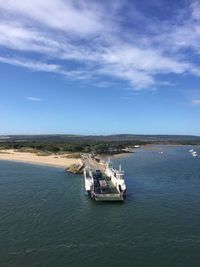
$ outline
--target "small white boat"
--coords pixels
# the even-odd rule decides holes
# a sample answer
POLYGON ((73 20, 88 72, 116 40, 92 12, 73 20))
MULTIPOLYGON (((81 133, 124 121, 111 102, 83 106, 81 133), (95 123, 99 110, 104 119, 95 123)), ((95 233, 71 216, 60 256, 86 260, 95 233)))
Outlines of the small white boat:
POLYGON ((189 151, 191 154, 194 150, 195 149, 190 149, 189 151))
POLYGON ((198 157, 198 155, 196 151, 193 151, 192 154, 193 157, 198 157))

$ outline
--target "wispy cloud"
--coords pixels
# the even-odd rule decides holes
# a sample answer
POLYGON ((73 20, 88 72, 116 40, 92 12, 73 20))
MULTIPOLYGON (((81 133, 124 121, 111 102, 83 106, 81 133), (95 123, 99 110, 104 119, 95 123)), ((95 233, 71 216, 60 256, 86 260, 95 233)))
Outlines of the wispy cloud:
POLYGON ((196 99, 192 100, 192 105, 199 106, 200 104, 200 99, 196 99))
POLYGON ((39 102, 43 101, 41 98, 29 96, 24 98, 30 101, 39 102))
POLYGON ((36 61, 32 61, 29 59, 21 59, 9 57, 0 57, 0 62, 16 66, 24 67, 32 70, 39 71, 49 72, 60 73, 58 72, 62 73, 61 69, 59 72, 59 66, 54 64, 47 64, 42 62, 36 61))
POLYGON ((135 89, 151 88, 160 85, 170 84, 167 79, 167 74, 183 75, 188 74, 200 77, 200 71, 193 57, 200 54, 200 3, 195 1, 179 10, 179 17, 175 20, 161 20, 147 17, 132 4, 126 7, 126 1, 111 1, 107 4, 88 0, 77 1, 51 0, 20 1, 10 0, 6 1, 0 0, 0 11, 2 15, 0 19, 0 46, 6 48, 8 56, 0 55, 0 62, 30 69, 36 71, 42 71, 55 73, 63 75, 68 79, 78 79, 92 81, 102 79, 106 76, 115 78, 130 84, 135 89), (124 11, 128 19, 131 26, 124 25, 124 11), (138 31, 134 24, 142 26, 145 30, 138 31), (184 49, 189 49, 193 55, 188 56, 184 49))
POLYGON ((60 0, 36 0, 32 2, 9 0, 5 3, 5 1, 1 0, 0 3, 0 7, 4 10, 10 13, 14 13, 16 17, 17 16, 22 16, 26 19, 31 19, 38 23, 51 28, 60 30, 77 34, 92 34, 102 29, 103 25, 101 23, 101 14, 99 9, 96 9, 95 5, 91 3, 89 5, 84 1, 77 1, 76 4, 71 0, 66 1, 60 0))

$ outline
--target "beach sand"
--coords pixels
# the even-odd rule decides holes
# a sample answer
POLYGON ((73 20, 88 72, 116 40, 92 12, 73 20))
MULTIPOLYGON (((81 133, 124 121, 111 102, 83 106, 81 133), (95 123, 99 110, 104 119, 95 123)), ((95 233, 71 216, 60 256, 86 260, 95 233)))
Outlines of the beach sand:
POLYGON ((0 160, 5 160, 19 162, 35 164, 40 165, 47 165, 56 167, 67 168, 71 165, 74 164, 81 164, 81 159, 71 158, 66 158, 67 154, 58 155, 54 154, 45 156, 41 156, 34 153, 26 152, 20 152, 16 150, 10 149, 6 150, 0 150, 0 160))

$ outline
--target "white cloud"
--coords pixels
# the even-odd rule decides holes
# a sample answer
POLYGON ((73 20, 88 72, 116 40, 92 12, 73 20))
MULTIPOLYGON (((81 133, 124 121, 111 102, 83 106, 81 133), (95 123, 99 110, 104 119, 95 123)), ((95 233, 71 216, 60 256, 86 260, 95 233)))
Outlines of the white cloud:
POLYGON ((30 19, 34 20, 45 26, 64 31, 70 32, 81 35, 88 34, 95 34, 103 29, 103 26, 101 22, 101 12, 91 1, 88 5, 86 1, 76 1, 76 4, 74 1, 70 0, 65 1, 61 0, 44 0, 24 1, 8 0, 5 2, 4 0, 0 0, 0 5, 1 9, 6 11, 17 16, 23 16, 30 19))
POLYGON ((138 89, 153 87, 157 84, 162 85, 171 84, 166 80, 159 80, 157 76, 161 73, 163 78, 165 74, 191 74, 196 76, 200 76, 199 68, 192 61, 183 51, 183 47, 193 49, 193 53, 200 53, 200 4, 194 1, 189 8, 190 15, 185 19, 183 14, 180 21, 161 21, 157 27, 158 22, 144 17, 144 15, 134 9, 135 16, 130 17, 142 23, 144 21, 149 32, 139 34, 132 28, 123 28, 123 20, 120 16, 121 1, 110 1, 105 7, 100 3, 94 3, 94 1, 50 0, 21 1, 11 0, 6 1, 0 0, 0 11, 3 14, 0 19, 0 45, 9 51, 9 56, 0 56, 0 62, 23 67, 36 71, 42 71, 55 73, 63 75, 69 79, 93 80, 103 75, 114 77, 122 81, 129 82, 133 88, 138 89), (75 63, 72 68, 68 62, 72 60, 75 63), (30 56, 30 52, 34 53, 35 61, 30 56), (18 53, 24 53, 22 57, 17 57, 18 53))
POLYGON ((184 54, 185 56, 184 49, 189 49, 196 53, 200 54, 200 2, 196 1, 191 1, 190 6, 186 9, 182 10, 182 14, 179 20, 176 21, 176 23, 169 21, 165 24, 161 24, 157 33, 156 37, 156 41, 162 49, 173 52, 179 53, 183 56, 184 54))
POLYGON ((45 33, 40 32, 30 28, 23 27, 23 25, 17 24, 5 23, 1 23, 0 26, 0 44, 3 46, 13 49, 24 51, 32 51, 42 53, 49 53, 47 54, 54 52, 54 53, 60 50, 60 44, 56 41, 45 36, 45 33))
POLYGON ((26 99, 30 101, 39 102, 44 101, 40 98, 34 97, 29 96, 24 98, 26 98, 26 99))
POLYGON ((53 73, 60 74, 69 79, 80 79, 78 80, 92 79, 91 74, 84 70, 69 70, 69 71, 62 68, 62 66, 54 64, 50 64, 38 61, 33 61, 29 59, 25 58, 20 58, 4 57, 0 57, 0 61, 1 63, 10 64, 10 65, 23 67, 33 71, 39 71, 53 73))
POLYGON ((19 59, 8 57, 0 57, 0 62, 3 63, 9 64, 11 65, 24 67, 32 70, 39 71, 49 72, 60 73, 62 74, 62 70, 60 70, 58 65, 52 64, 48 64, 41 62, 36 62, 25 59, 19 59))

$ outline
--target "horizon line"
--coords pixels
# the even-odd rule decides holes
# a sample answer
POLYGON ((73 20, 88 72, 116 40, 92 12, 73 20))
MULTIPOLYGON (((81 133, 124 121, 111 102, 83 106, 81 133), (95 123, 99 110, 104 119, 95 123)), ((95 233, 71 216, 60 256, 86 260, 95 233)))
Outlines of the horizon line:
POLYGON ((36 133, 19 134, 21 133, 15 134, 1 134, 0 132, 0 137, 18 136, 58 136, 62 135, 71 136, 106 136, 113 136, 126 135, 143 136, 185 136, 200 137, 200 135, 190 134, 141 134, 129 133, 125 133, 107 134, 83 134, 59 133, 44 133, 40 134, 36 133))

